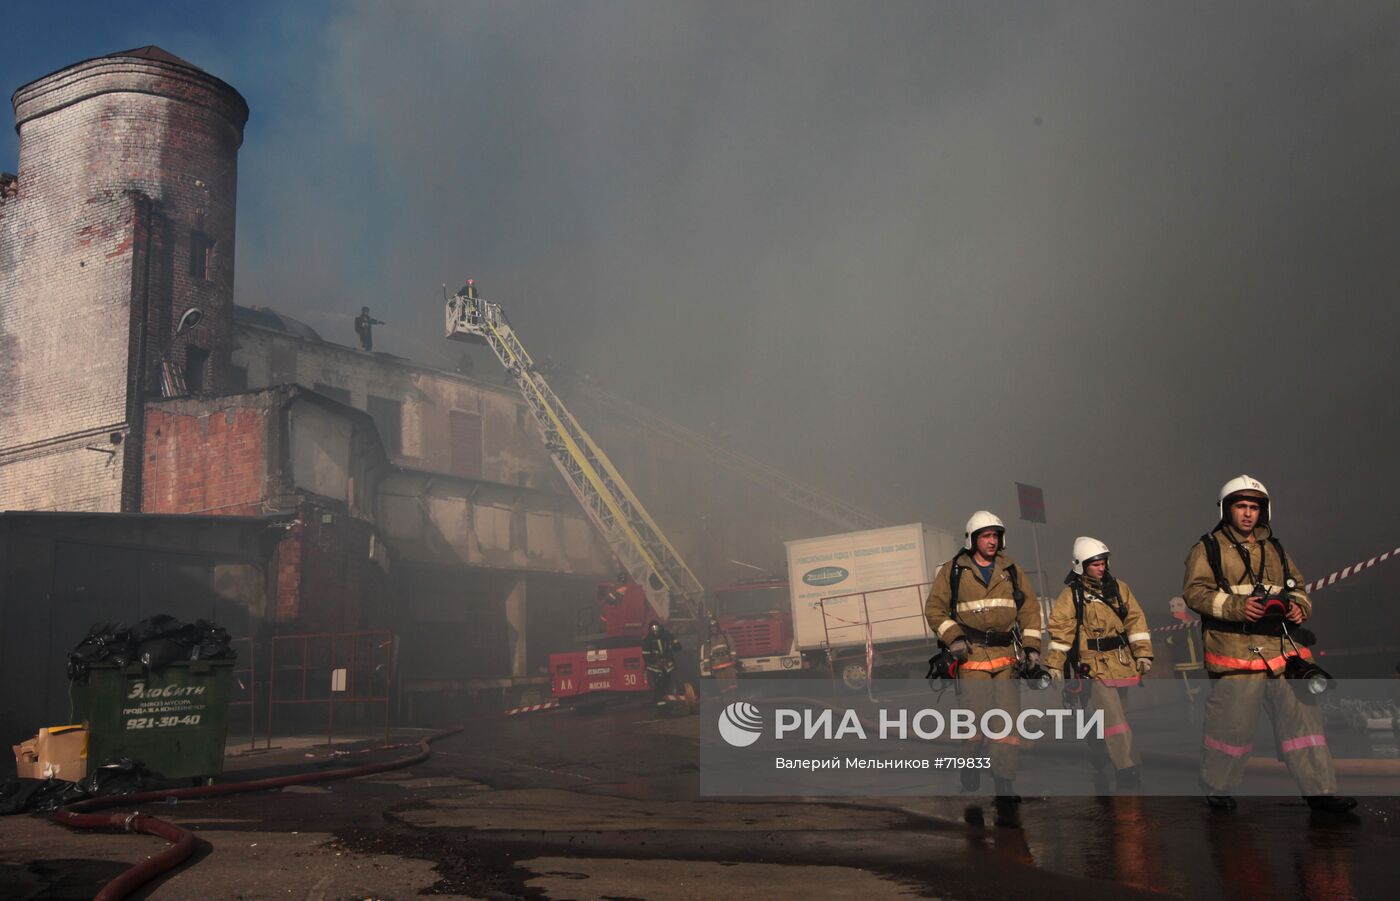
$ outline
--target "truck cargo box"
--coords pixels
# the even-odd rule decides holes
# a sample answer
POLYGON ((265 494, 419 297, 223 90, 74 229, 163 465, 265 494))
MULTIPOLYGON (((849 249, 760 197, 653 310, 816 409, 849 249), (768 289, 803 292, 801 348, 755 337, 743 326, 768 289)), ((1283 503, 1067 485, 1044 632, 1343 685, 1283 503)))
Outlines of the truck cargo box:
POLYGON ((956 550, 957 544, 952 534, 917 523, 786 542, 795 647, 801 651, 865 645, 868 628, 876 645, 929 639, 923 616, 924 599, 933 574, 956 550))

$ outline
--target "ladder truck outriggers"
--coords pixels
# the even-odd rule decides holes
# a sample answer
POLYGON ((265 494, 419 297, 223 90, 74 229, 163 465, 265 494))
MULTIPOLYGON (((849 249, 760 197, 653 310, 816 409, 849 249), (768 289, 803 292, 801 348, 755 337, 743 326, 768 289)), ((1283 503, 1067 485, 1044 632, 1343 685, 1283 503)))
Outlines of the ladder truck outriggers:
POLYGON ((583 429, 535 365, 499 304, 481 298, 472 280, 446 301, 446 336, 450 339, 487 345, 514 380, 542 436, 546 450, 576 499, 622 566, 627 579, 598 587, 599 611, 606 632, 598 648, 550 656, 552 693, 562 702, 574 702, 584 695, 644 692, 650 688, 639 645, 651 623, 699 623, 702 618, 704 588, 604 452, 583 429))

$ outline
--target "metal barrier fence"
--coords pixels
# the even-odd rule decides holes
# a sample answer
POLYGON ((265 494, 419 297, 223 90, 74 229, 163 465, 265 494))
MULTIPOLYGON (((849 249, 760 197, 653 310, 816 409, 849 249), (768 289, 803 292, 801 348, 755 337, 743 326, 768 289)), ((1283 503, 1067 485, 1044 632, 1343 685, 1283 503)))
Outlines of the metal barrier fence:
POLYGON ((356 716, 382 704, 384 739, 388 742, 395 643, 393 632, 383 631, 274 636, 270 641, 267 689, 266 747, 271 747, 276 712, 279 707, 294 711, 293 728, 308 728, 317 705, 324 706, 327 743, 333 743, 336 726, 336 708, 354 704, 356 716))
MULTIPOLYGON (((923 601, 932 585, 930 581, 868 591, 837 595, 821 598, 819 602, 822 611, 825 642, 828 648, 861 644, 871 644, 882 639, 881 631, 888 633, 890 629, 881 630, 877 627, 916 619, 925 642, 932 639, 923 610, 923 601), (880 615, 876 618, 871 618, 870 597, 877 597, 877 605, 893 600, 897 592, 913 592, 917 599, 917 612, 891 616, 880 615), (835 613, 829 606, 845 607, 850 605, 834 603, 855 598, 860 598, 861 619, 853 620, 835 613)), ((915 640, 910 628, 910 634, 903 636, 904 640, 915 640)), ((877 609, 877 614, 888 612, 877 609)))
POLYGON ((230 643, 238 650, 238 664, 233 671, 234 683, 231 693, 229 723, 233 722, 233 708, 242 706, 248 708, 248 731, 250 748, 256 748, 257 740, 256 732, 257 710, 256 645, 252 638, 231 639, 230 643), (238 646, 246 644, 246 652, 238 646))

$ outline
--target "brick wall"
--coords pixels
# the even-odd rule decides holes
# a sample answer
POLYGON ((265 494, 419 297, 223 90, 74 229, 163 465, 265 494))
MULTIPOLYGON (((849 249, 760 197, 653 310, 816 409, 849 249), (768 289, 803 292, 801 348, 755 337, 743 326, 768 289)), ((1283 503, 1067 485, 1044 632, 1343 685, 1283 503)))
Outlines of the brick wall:
POLYGON ((298 524, 291 529, 278 545, 276 573, 276 605, 275 620, 279 625, 294 622, 299 618, 302 580, 302 553, 304 525, 298 524))
POLYGON ((120 495, 123 466, 123 450, 113 448, 104 436, 98 435, 89 440, 87 445, 79 444, 26 459, 14 459, 0 468, 0 481, 4 486, 0 509, 41 511, 58 509, 81 512, 113 512, 115 499, 120 495))
POLYGON ((266 449, 270 415, 266 406, 232 406, 185 413, 153 406, 146 410, 142 510, 149 513, 195 513, 241 515, 256 515, 263 512, 268 480, 266 449))
POLYGON ((252 515, 295 508, 298 520, 289 530, 278 534, 271 589, 276 602, 272 617, 280 631, 290 634, 361 631, 386 626, 392 589, 379 562, 371 557, 372 540, 380 541, 374 524, 351 515, 351 508, 346 502, 321 499, 305 493, 306 486, 288 485, 280 432, 288 421, 283 413, 296 392, 277 390, 207 399, 170 399, 146 406, 142 511, 150 513, 228 515, 252 515))
POLYGON ((384 570, 368 555, 375 530, 371 524, 308 502, 299 508, 298 522, 280 542, 277 551, 276 580, 276 622, 282 634, 345 633, 388 628, 395 603, 393 587, 384 570))
POLYGON ((303 525, 299 550, 302 578, 297 614, 302 632, 354 632, 386 627, 389 587, 383 572, 369 557, 370 540, 375 529, 367 522, 307 505, 302 508, 303 525))

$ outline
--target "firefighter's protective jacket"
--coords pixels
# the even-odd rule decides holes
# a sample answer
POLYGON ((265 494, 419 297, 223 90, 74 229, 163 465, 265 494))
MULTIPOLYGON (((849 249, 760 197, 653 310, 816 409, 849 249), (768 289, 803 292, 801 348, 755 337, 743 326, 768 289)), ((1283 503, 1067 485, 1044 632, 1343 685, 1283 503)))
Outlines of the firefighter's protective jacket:
MULTIPOLYGON (((1202 616, 1204 635, 1204 661, 1209 673, 1266 672, 1281 674, 1285 663, 1285 650, 1292 653, 1292 647, 1266 623, 1248 623, 1244 614, 1245 603, 1254 594, 1257 581, 1269 592, 1285 593, 1285 579, 1292 578, 1296 587, 1286 592, 1288 598, 1303 611, 1305 618, 1312 614, 1312 601, 1303 589, 1304 581, 1300 572, 1289 559, 1287 574, 1277 549, 1268 539, 1271 533, 1267 526, 1256 526, 1251 542, 1227 525, 1222 525, 1205 537, 1217 545, 1225 588, 1219 586, 1202 543, 1198 541, 1192 548, 1185 562, 1183 597, 1188 606, 1202 616), (1241 551, 1248 557, 1248 569, 1241 551)), ((1310 657, 1310 652, 1303 647, 1303 656, 1310 657)))
MULTIPOLYGON (((1102 583, 1087 576, 1075 576, 1082 587, 1084 601, 1083 622, 1079 626, 1079 660, 1088 666, 1090 678, 1118 682, 1137 682, 1138 676, 1135 661, 1140 658, 1152 659, 1153 651, 1150 632, 1142 609, 1126 581, 1117 581, 1123 616, 1104 597, 1102 583), (1104 648, 1122 642, 1118 648, 1104 648)), ((1043 665, 1052 670, 1060 670, 1073 645, 1076 628, 1076 614, 1072 585, 1066 585, 1053 604, 1049 619, 1050 644, 1043 665)))
POLYGON ((1008 644, 984 644, 978 633, 1006 633, 1019 626, 1021 643, 1029 650, 1040 651, 1042 632, 1040 604, 1023 569, 1003 552, 996 555, 989 583, 985 584, 969 553, 964 552, 939 568, 925 603, 925 616, 930 628, 944 644, 950 644, 960 638, 967 638, 971 646, 970 656, 964 664, 964 669, 998 671, 1015 663, 1014 648, 1008 644), (953 609, 950 576, 956 565, 959 571, 957 610, 953 609), (1010 570, 1013 566, 1023 600, 1017 605, 1010 570))
POLYGON ((663 627, 658 634, 647 634, 644 638, 642 644, 642 651, 645 665, 649 669, 657 671, 669 670, 674 668, 673 652, 680 650, 681 646, 679 641, 673 638, 663 627))
POLYGON ((732 650, 732 644, 725 633, 721 631, 712 631, 701 649, 701 655, 708 663, 712 671, 733 667, 736 663, 732 650))

